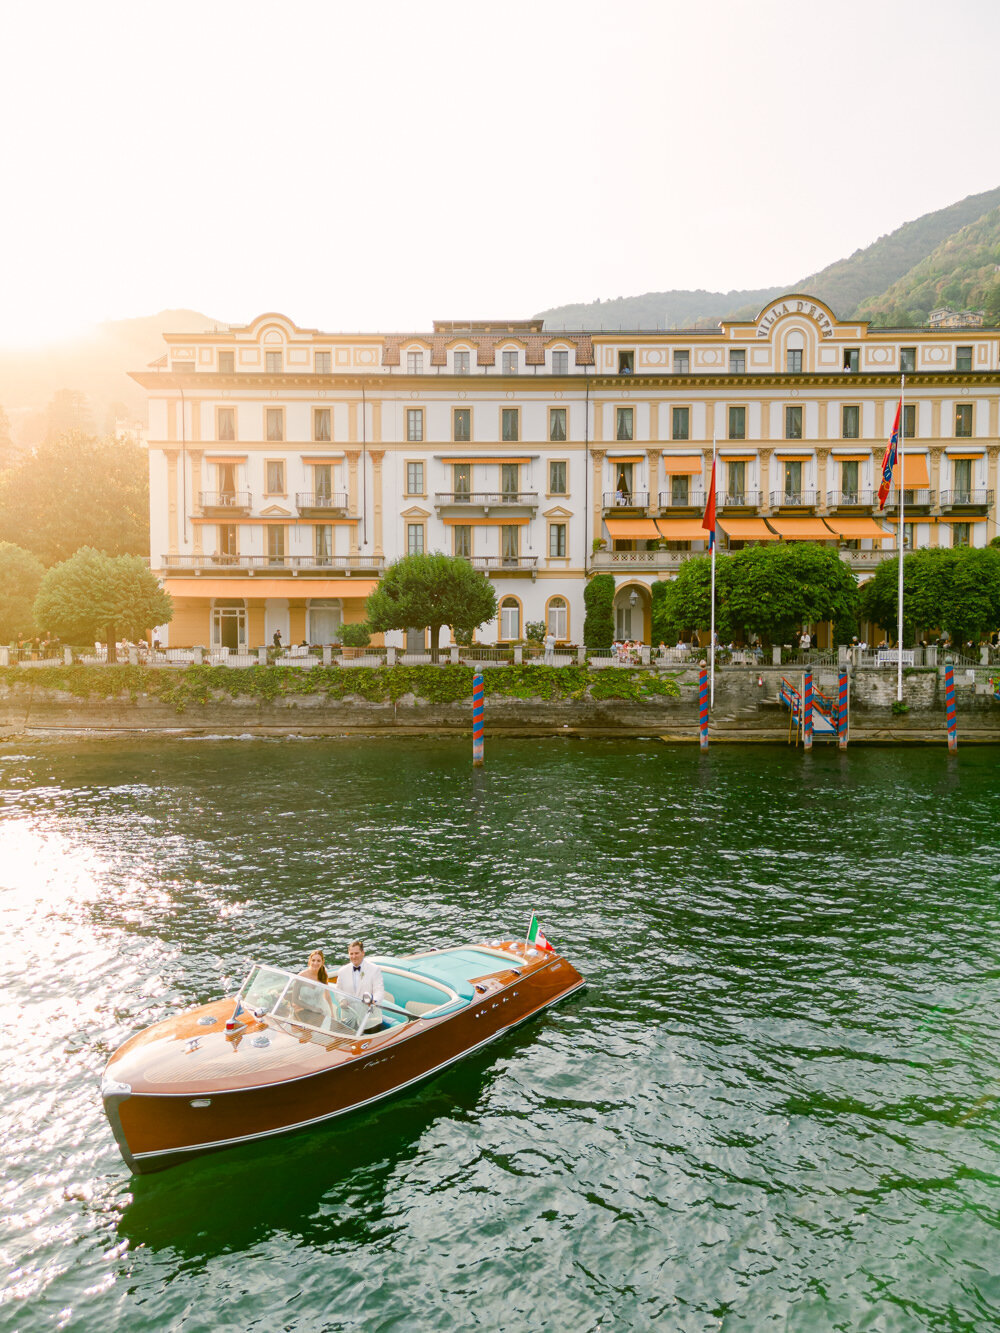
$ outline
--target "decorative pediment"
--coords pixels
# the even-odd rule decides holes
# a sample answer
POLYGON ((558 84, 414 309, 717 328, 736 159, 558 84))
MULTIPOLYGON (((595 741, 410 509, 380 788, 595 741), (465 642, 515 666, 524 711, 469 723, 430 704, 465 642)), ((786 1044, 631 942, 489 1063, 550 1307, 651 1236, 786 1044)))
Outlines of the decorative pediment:
POLYGON ((401 517, 412 519, 424 519, 430 517, 430 513, 419 506, 414 506, 409 509, 401 513, 401 517))
POLYGON ((548 519, 556 519, 571 518, 574 513, 562 506, 556 506, 543 512, 542 516, 548 519))
POLYGON ((275 504, 260 510, 261 516, 272 517, 293 517, 290 511, 282 506, 275 504))

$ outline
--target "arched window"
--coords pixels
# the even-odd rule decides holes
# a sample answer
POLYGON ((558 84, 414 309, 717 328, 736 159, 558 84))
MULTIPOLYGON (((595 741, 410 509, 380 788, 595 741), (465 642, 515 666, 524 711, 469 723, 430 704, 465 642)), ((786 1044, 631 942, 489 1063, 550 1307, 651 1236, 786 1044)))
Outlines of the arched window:
POLYGON ((511 596, 502 600, 500 607, 500 639, 504 641, 514 641, 520 639, 520 606, 517 600, 511 596))
POLYGON ((323 645, 339 643, 342 621, 342 604, 340 599, 336 598, 327 599, 316 598, 308 600, 307 637, 309 644, 323 645))
POLYGON ((564 598, 557 596, 551 598, 548 605, 547 615, 548 631, 558 640, 565 640, 568 636, 568 611, 567 604, 564 598))

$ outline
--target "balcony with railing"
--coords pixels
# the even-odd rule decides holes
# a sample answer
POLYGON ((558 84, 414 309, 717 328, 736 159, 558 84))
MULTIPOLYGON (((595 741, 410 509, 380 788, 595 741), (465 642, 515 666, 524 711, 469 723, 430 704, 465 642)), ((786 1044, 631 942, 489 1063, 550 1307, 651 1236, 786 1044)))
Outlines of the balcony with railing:
POLYGON ((745 490, 733 492, 729 491, 717 492, 717 507, 725 509, 757 509, 761 501, 761 492, 754 490, 745 490))
POLYGON ((348 499, 346 493, 335 493, 313 492, 311 493, 296 493, 296 506, 300 514, 305 517, 342 516, 347 513, 348 499))
POLYGON ((204 515, 214 514, 223 515, 229 518, 249 514, 251 507, 251 494, 246 492, 237 492, 224 491, 220 492, 199 492, 198 503, 204 515))
POLYGON ((944 510, 965 509, 971 510, 976 509, 985 510, 992 506, 994 497, 994 491, 983 489, 953 489, 940 492, 940 508, 944 510))
POLYGON ((704 510, 706 500, 704 492, 700 490, 691 490, 686 493, 675 493, 671 491, 660 491, 658 499, 659 509, 675 512, 681 510, 704 510))
POLYGON ((780 490, 770 492, 770 505, 771 509, 788 508, 810 508, 816 505, 818 496, 816 490, 780 490))
POLYGON ((654 572, 677 571, 683 562, 693 554, 704 553, 679 550, 623 550, 601 551, 594 553, 591 559, 591 567, 595 570, 605 570, 619 572, 654 572))
POLYGON ((538 507, 538 493, 533 491, 475 491, 435 492, 435 506, 440 517, 460 518, 465 515, 472 516, 493 516, 501 524, 505 514, 514 517, 533 517, 538 507))
POLYGON ((649 492, 638 492, 616 491, 603 493, 602 501, 604 510, 616 511, 622 513, 627 513, 631 511, 645 511, 649 504, 649 492))
POLYGON ((538 556, 478 556, 464 557, 474 568, 491 576, 502 575, 521 575, 528 573, 534 578, 537 571, 538 556))
POLYGON ((826 504, 828 509, 832 510, 855 509, 873 509, 877 503, 877 495, 874 491, 858 489, 853 491, 831 490, 826 492, 826 504))
POLYGON ((269 577, 314 577, 347 576, 360 572, 368 574, 384 569, 384 557, 360 553, 348 555, 312 556, 285 555, 203 554, 172 553, 161 556, 161 569, 171 577, 197 577, 208 574, 214 577, 252 577, 259 572, 269 577))
MULTIPOLYGON (((936 493, 928 489, 906 489, 903 493, 904 510, 923 512, 929 511, 936 503, 936 493)), ((899 500, 899 494, 897 490, 893 489, 887 501, 886 507, 887 511, 898 508, 899 500)))

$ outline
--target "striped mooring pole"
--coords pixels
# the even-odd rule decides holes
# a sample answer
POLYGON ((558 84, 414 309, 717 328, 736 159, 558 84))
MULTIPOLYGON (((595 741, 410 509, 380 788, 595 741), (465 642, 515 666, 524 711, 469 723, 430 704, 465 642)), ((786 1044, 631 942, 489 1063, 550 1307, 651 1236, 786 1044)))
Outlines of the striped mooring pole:
POLYGON ((484 679, 482 673, 475 673, 473 680, 473 767, 483 767, 484 757, 484 679))
POLYGON ((948 747, 950 751, 957 751, 957 730, 954 683, 954 663, 949 659, 945 666, 945 689, 946 719, 948 739, 948 747))
POLYGON ((803 682, 803 750, 811 750, 813 742, 813 681, 811 667, 805 671, 803 682))
POLYGON ((838 749, 846 749, 848 742, 848 671, 843 667, 839 670, 838 683, 838 700, 837 721, 838 749))
POLYGON ((709 688, 707 666, 703 659, 699 664, 700 675, 699 682, 699 720, 700 746, 701 750, 707 750, 709 743, 708 735, 709 717, 709 688))

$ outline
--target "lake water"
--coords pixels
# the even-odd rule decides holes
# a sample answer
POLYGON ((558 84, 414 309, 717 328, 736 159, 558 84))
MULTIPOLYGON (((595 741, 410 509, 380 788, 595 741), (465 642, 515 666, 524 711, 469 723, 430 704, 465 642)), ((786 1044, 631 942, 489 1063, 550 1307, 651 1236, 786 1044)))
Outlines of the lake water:
POLYGON ((0 747, 0 878, 2 1229, 2 1329, 366 1330, 982 1330, 1000 1326, 1000 986, 1000 751, 859 749, 671 748, 653 741, 487 740, 487 767, 473 772, 468 740, 46 741, 0 747), (208 1157, 153 1177, 130 1178, 103 1117, 97 1085, 108 1053, 142 1025, 235 989, 250 958, 297 968, 318 943, 337 961, 357 933, 375 950, 396 951, 523 931, 534 908, 550 938, 584 973, 590 988, 413 1093, 329 1127, 208 1157))

